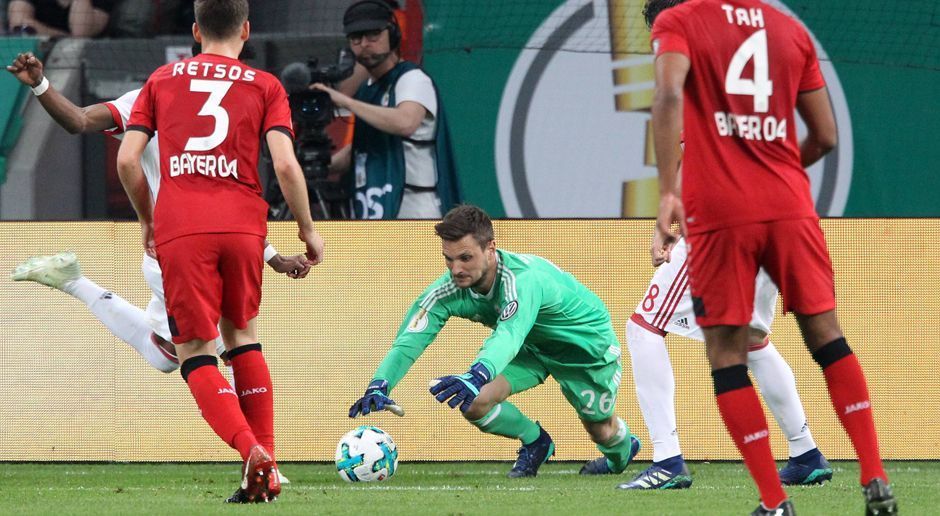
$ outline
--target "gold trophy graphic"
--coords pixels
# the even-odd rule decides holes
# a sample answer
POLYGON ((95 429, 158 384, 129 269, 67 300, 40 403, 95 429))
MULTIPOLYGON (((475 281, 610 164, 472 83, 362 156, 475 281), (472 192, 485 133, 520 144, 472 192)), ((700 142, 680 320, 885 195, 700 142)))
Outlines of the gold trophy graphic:
MULTIPOLYGON (((607 0, 615 109, 619 112, 649 111, 652 104, 654 85, 654 67, 649 45, 649 33, 642 15, 643 0, 607 0)), ((658 209, 658 181, 656 177, 623 182, 622 217, 655 217, 658 209)), ((643 165, 655 166, 651 122, 646 121, 643 165)))

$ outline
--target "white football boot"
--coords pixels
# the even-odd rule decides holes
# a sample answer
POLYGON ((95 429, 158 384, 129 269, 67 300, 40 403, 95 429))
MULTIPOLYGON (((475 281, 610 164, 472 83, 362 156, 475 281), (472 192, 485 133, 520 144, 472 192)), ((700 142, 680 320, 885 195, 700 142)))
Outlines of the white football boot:
POLYGON ((10 276, 13 281, 33 281, 63 291, 65 285, 81 277, 81 273, 75 252, 67 251, 53 255, 32 257, 19 265, 13 270, 10 276))

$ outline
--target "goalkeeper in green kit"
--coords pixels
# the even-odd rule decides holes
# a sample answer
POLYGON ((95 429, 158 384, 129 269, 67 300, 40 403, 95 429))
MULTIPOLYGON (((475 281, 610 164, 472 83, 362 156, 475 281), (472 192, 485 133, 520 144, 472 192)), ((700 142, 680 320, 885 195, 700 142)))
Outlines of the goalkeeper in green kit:
POLYGON ((453 408, 459 407, 465 419, 484 432, 521 440, 522 444, 509 478, 532 477, 556 449, 550 435, 506 399, 541 384, 551 374, 603 456, 586 463, 580 474, 617 474, 624 471, 641 446, 624 422, 613 413, 621 375, 621 347, 612 326, 608 311, 597 295, 549 261, 534 255, 515 254, 496 248, 491 221, 485 212, 475 206, 463 205, 452 209, 435 227, 449 271, 428 287, 411 307, 392 346, 378 368, 363 396, 349 409, 350 418, 386 409, 402 415, 402 411, 388 395, 452 316, 477 321, 493 329, 465 374, 444 376, 432 382, 430 393, 453 408))

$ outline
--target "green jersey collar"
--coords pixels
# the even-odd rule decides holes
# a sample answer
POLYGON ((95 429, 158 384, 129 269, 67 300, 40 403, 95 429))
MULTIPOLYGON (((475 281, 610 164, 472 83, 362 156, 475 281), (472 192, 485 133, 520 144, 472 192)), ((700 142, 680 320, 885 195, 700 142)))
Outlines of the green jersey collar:
POLYGON ((473 288, 467 289, 469 292, 472 298, 489 300, 493 298, 495 293, 499 288, 500 280, 502 276, 503 268, 502 251, 498 249, 496 251, 496 272, 493 284, 489 292, 484 295, 476 292, 473 288))

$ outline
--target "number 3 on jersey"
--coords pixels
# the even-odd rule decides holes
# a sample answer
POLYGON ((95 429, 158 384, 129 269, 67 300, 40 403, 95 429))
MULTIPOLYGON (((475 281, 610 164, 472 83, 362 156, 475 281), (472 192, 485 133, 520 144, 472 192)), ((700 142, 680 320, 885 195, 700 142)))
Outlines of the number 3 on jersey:
POLYGON ((220 145, 226 138, 229 126, 229 117, 227 111, 221 106, 221 102, 234 82, 228 81, 202 80, 195 79, 190 81, 190 92, 210 93, 208 98, 198 113, 199 116, 212 116, 215 121, 214 130, 209 136, 199 137, 190 137, 185 146, 185 151, 208 151, 220 145))
POLYGON ((759 113, 766 113, 769 109, 769 98, 773 93, 773 84, 769 77, 769 67, 766 29, 761 29, 753 34, 739 46, 731 60, 725 78, 725 89, 728 94, 753 96, 754 112, 759 113), (743 71, 747 63, 753 59, 754 63, 753 70, 753 79, 742 78, 743 71))

